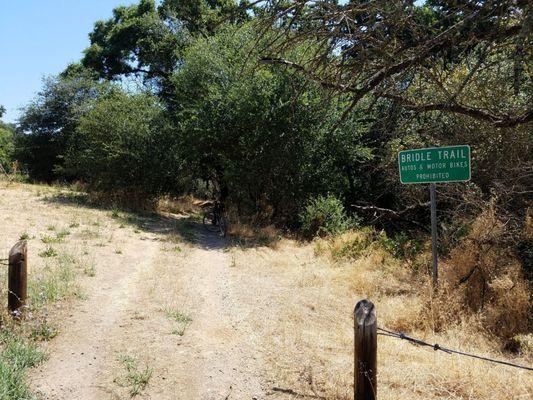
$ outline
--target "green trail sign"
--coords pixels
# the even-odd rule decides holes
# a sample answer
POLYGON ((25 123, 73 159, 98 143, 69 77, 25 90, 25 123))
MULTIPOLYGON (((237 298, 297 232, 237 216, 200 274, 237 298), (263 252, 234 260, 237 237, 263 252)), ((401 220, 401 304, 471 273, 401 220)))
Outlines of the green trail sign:
POLYGON ((468 181, 471 177, 470 147, 466 145, 408 150, 399 152, 398 157, 400 180, 402 184, 430 183, 468 181))
POLYGON ((410 184, 429 183, 430 189, 431 225, 432 247, 432 275, 434 288, 438 281, 437 238, 436 190, 436 183, 468 181, 471 177, 471 171, 470 148, 468 145, 460 145, 454 146, 408 150, 399 152, 398 156, 399 170, 401 183, 406 184, 410 184))

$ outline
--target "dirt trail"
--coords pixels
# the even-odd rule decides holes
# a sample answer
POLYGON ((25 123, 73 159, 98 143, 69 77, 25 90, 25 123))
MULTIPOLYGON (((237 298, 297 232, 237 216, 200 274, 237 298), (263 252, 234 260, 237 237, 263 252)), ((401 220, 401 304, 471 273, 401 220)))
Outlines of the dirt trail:
POLYGON ((223 241, 215 235, 199 233, 201 246, 193 249, 186 259, 185 265, 177 271, 179 275, 180 301, 184 309, 190 310, 193 320, 182 340, 177 361, 174 372, 179 378, 178 386, 180 393, 168 398, 199 399, 258 399, 263 398, 261 367, 253 346, 253 328, 243 319, 252 310, 247 310, 235 300, 235 291, 243 290, 230 278, 231 258, 222 247, 223 241))
POLYGON ((45 395, 46 399, 104 399, 109 391, 105 384, 106 377, 113 368, 116 345, 121 339, 121 331, 125 329, 124 320, 128 318, 131 303, 135 298, 137 290, 137 279, 140 273, 153 267, 153 261, 159 249, 159 243, 148 240, 127 243, 123 251, 126 256, 121 258, 115 257, 106 260, 106 265, 99 269, 87 299, 74 308, 60 335, 53 340, 49 349, 50 358, 44 366, 38 370, 33 379, 34 388, 45 395))
POLYGON ((216 235, 204 233, 200 225, 192 227, 192 234, 196 237, 195 244, 183 246, 182 255, 169 251, 165 235, 152 232, 165 230, 164 226, 156 221, 149 234, 129 235, 122 230, 114 230, 113 240, 122 243, 120 255, 107 253, 99 258, 96 275, 85 288, 88 298, 74 305, 62 327, 60 334, 47 344, 50 359, 33 372, 30 381, 33 389, 48 400, 71 399, 97 400, 129 398, 127 385, 123 383, 124 371, 118 360, 121 355, 132 355, 153 371, 149 386, 138 398, 155 399, 265 399, 265 392, 262 387, 262 367, 253 348, 253 329, 244 318, 254 310, 244 309, 235 299, 234 292, 245 290, 230 279, 231 258, 224 250, 224 241, 216 235), (168 314, 174 312, 184 313, 192 319, 182 336, 175 333, 177 324, 168 314))

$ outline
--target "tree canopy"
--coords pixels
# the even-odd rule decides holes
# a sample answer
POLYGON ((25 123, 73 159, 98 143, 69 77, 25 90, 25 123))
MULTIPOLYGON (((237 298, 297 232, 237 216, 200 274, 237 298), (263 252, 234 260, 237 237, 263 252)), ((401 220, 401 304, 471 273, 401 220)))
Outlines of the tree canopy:
POLYGON ((428 1, 422 6, 415 5, 413 1, 393 0, 336 2, 296 0, 292 1, 270 1, 272 16, 264 28, 276 33, 270 44, 270 55, 264 58, 264 62, 283 64, 300 71, 336 91, 348 94, 352 101, 347 113, 366 95, 389 99, 416 113, 432 111, 461 114, 499 126, 514 126, 529 122, 533 119, 531 104, 531 81, 532 17, 530 1, 428 1), (482 83, 485 75, 496 75, 503 84, 493 88, 495 94, 512 94, 513 101, 504 107, 491 107, 480 99, 465 96, 465 88, 482 83), (302 44, 313 44, 314 49, 303 59, 284 58, 287 48, 302 44))
POLYGON ((468 203, 480 205, 462 211, 464 215, 478 212, 489 198, 496 198, 515 222, 524 217, 533 176, 531 166, 532 83, 531 70, 531 7, 528 1, 427 1, 421 5, 411 1, 292 1, 240 2, 229 0, 162 1, 142 0, 132 5, 115 8, 109 19, 96 22, 89 35, 90 43, 79 63, 68 66, 61 75, 47 78, 39 95, 27 106, 17 126, 14 157, 24 163, 33 179, 81 179, 95 190, 141 191, 147 197, 205 192, 205 188, 230 190, 229 202, 244 215, 288 227, 297 226, 299 212, 320 199, 338 198, 349 210, 389 229, 404 224, 421 227, 417 207, 426 192, 420 187, 404 187, 397 180, 396 153, 403 148, 468 143, 474 148, 473 181, 466 191, 446 186, 449 210, 459 207, 468 195, 468 203), (512 186, 504 186, 501 176, 512 176, 512 186))

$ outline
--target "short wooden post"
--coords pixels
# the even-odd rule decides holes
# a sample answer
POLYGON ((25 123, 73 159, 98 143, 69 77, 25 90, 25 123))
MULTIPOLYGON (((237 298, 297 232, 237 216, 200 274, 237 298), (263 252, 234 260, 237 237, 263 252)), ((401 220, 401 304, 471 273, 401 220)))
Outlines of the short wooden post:
POLYGON ((16 243, 10 251, 9 256, 8 279, 8 310, 16 316, 20 316, 21 308, 26 305, 27 293, 27 242, 24 240, 16 243))
POLYGON ((356 304, 354 312, 354 400, 375 400, 377 397, 377 381, 376 377, 377 369, 377 319, 374 304, 368 300, 361 300, 356 304))

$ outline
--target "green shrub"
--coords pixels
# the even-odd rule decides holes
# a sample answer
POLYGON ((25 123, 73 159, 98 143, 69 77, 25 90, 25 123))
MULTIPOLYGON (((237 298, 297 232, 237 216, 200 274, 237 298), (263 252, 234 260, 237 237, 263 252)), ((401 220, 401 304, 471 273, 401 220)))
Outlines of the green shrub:
POLYGON ((0 364, 0 399, 32 400, 36 398, 30 394, 26 381, 26 369, 36 366, 46 358, 44 353, 39 350, 35 344, 30 341, 25 340, 13 332, 3 329, 0 332, 0 364))
POLYGON ((380 245, 394 257, 398 259, 402 259, 406 260, 415 257, 422 249, 422 245, 421 241, 415 239, 411 239, 403 232, 396 235, 392 238, 387 237, 386 234, 383 233, 378 236, 377 241, 380 245))
POLYGON ((4 170, 9 171, 11 170, 11 162, 13 161, 14 143, 14 139, 13 128, 9 125, 5 124, 0 120, 0 164, 4 170))
POLYGON ((301 229, 303 234, 307 237, 334 235, 339 234, 355 226, 355 220, 347 216, 343 204, 339 199, 332 195, 319 196, 310 200, 305 208, 300 214, 301 229))

